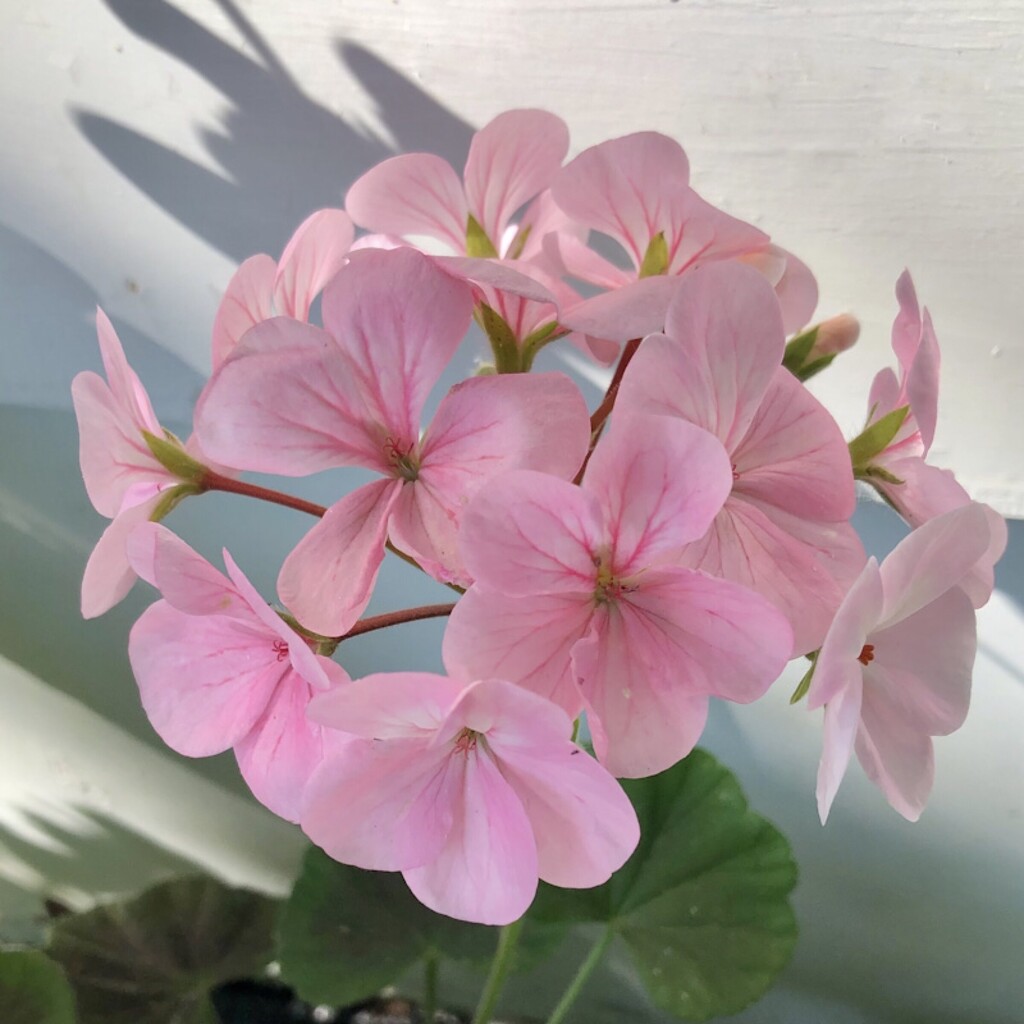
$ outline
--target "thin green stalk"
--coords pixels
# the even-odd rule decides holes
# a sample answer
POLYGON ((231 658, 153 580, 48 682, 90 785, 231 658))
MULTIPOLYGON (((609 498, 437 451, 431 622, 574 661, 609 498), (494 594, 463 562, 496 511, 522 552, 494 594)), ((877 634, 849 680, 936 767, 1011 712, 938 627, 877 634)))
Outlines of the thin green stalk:
POLYGON ((437 1011, 438 978, 439 958, 436 952, 432 951, 427 955, 425 962, 425 971, 424 994, 422 1009, 423 1018, 426 1024, 433 1024, 437 1011))
POLYGON ((525 919, 520 919, 502 928, 500 934, 497 948, 490 972, 473 1019, 473 1024, 489 1024, 497 1005, 500 995, 512 966, 514 953, 525 919))
POLYGON ((557 1005, 548 1019, 547 1024, 561 1024, 589 977, 601 960, 614 936, 614 929, 609 925, 605 930, 601 938, 595 944, 579 969, 557 1005))

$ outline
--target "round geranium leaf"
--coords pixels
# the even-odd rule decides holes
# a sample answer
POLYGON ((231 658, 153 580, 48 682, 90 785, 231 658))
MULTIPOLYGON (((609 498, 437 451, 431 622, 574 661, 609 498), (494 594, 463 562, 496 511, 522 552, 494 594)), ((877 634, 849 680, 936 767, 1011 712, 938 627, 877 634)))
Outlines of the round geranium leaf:
POLYGON ((595 889, 575 892, 544 887, 530 913, 543 920, 603 923, 612 928, 625 945, 654 1006, 683 1019, 698 1021, 737 1012, 763 995, 790 957, 798 931, 788 897, 796 881, 796 867, 787 841, 771 824, 750 810, 735 778, 708 753, 696 750, 679 764, 656 776, 622 783, 638 812, 642 839, 634 856, 608 883, 595 889))
POLYGON ((2 950, 0 954, 0 1005, 4 1024, 75 1024, 74 998, 70 987, 59 965, 39 951, 2 950))
POLYGON ((129 900, 103 905, 85 913, 60 918, 54 923, 48 953, 63 966, 76 994, 80 1024, 212 1024, 218 1020, 209 996, 212 988, 226 981, 261 975, 273 955, 273 932, 278 903, 260 894, 228 887, 209 878, 194 877, 162 883, 129 900))

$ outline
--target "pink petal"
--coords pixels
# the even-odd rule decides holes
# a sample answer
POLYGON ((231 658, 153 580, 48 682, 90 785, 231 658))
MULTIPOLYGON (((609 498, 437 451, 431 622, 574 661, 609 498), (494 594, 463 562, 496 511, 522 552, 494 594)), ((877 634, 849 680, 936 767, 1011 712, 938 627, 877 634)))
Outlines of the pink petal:
POLYGON ((385 740, 400 738, 429 739, 442 723, 462 691, 460 684, 445 676, 429 673, 406 673, 398 672, 369 675, 342 687, 335 687, 315 697, 309 706, 309 717, 319 723, 366 739, 385 740))
POLYGON ((872 632, 869 639, 873 647, 873 659, 866 669, 867 691, 873 700, 884 701, 889 709, 886 714, 898 715, 914 728, 930 735, 947 735, 962 726, 969 707, 972 671, 977 647, 975 615, 967 595, 957 586, 889 629, 872 632))
POLYGON ((669 241, 671 257, 668 274, 677 275, 711 261, 730 260, 764 251, 770 245, 768 236, 752 225, 728 214, 702 199, 693 189, 686 188, 673 193, 668 204, 666 220, 672 226, 666 236, 669 241))
POLYGON ((906 375, 905 387, 914 417, 920 431, 925 455, 930 449, 936 430, 940 366, 940 353, 930 315, 925 309, 922 324, 920 342, 911 366, 906 375))
POLYGON ((883 562, 880 571, 885 598, 878 628, 883 629, 908 617, 963 580, 986 554, 990 544, 989 517, 984 507, 971 503, 932 519, 904 538, 883 562))
POLYGON ((680 284, 679 280, 672 277, 656 276, 626 284, 614 291, 605 293, 586 300, 561 314, 559 323, 593 337, 622 343, 663 329, 669 305, 680 284))
POLYGON ((807 697, 808 708, 812 710, 835 701, 839 694, 860 685, 862 665, 858 660, 869 634, 877 623, 883 598, 881 580, 877 561, 871 557, 851 587, 838 610, 820 649, 807 697))
POLYGON ((759 596, 740 586, 683 569, 661 568, 648 571, 633 590, 597 609, 592 634, 572 650, 576 679, 600 728, 591 725, 599 758, 616 776, 640 777, 664 770, 689 752, 702 731, 708 695, 746 703, 760 697, 780 673, 790 654, 792 635, 784 617, 759 596))
POLYGON ((584 705, 572 676, 570 655, 573 645, 586 634, 594 609, 593 596, 589 593, 540 595, 517 598, 484 591, 475 585, 458 602, 450 617, 444 636, 442 653, 446 668, 453 676, 463 679, 483 679, 494 678, 510 680, 556 704, 572 717, 577 716, 584 705))
POLYGON ((683 150, 673 139, 655 132, 640 132, 601 143, 584 151, 566 166, 552 184, 552 195, 559 206, 575 220, 614 238, 626 248, 638 268, 641 264, 649 243, 658 232, 670 227, 662 211, 667 196, 675 189, 686 188, 690 168, 683 150))
POLYGON ((279 262, 274 282, 274 297, 278 312, 306 321, 313 301, 332 277, 342 268, 354 238, 354 227, 350 218, 343 210, 323 209, 313 213, 300 225, 286 246, 279 262))
POLYGON ((145 611, 130 632, 129 655, 144 707, 154 729, 171 748, 189 757, 207 756, 228 749, 241 741, 259 720, 279 683, 293 672, 289 663, 280 661, 271 637, 236 619, 223 616, 194 616, 183 613, 161 600, 145 611))
POLYGON ((459 256, 437 256, 432 259, 436 266, 457 280, 471 283, 486 294, 496 289, 530 301, 551 304, 555 303, 555 295, 534 269, 519 261, 507 261, 459 256))
POLYGON ((402 442, 416 436, 401 433, 408 419, 399 409, 389 420, 386 411, 367 409, 355 368, 326 331, 281 316, 261 323, 251 329, 232 357, 217 371, 200 396, 195 415, 195 430, 203 450, 216 460, 238 468, 298 477, 342 465, 358 465, 384 472, 390 469, 384 453, 384 436, 391 432, 402 442))
POLYGON ((509 924, 524 915, 535 895, 538 876, 538 857, 531 824, 522 804, 489 755, 479 748, 466 756, 451 755, 451 771, 462 776, 458 784, 451 787, 457 795, 452 806, 453 821, 444 846, 436 860, 403 873, 411 892, 430 909, 457 919, 495 925, 509 924))
POLYGON ((136 427, 160 436, 162 431, 147 394, 138 377, 129 365, 118 337, 110 321, 102 310, 97 307, 96 322, 98 340, 105 371, 112 395, 120 406, 127 411, 136 427))
POLYGON ((215 316, 212 337, 212 365, 215 372, 234 350, 244 334, 256 324, 271 318, 274 314, 274 282, 278 266, 268 254, 259 254, 246 259, 232 277, 226 289, 215 316))
POLYGON ((560 478, 522 469, 500 475, 483 488, 463 516, 460 542, 464 562, 473 578, 508 595, 532 595, 542 593, 593 593, 596 579, 595 558, 603 540, 598 504, 588 493, 560 478))
POLYGON ((909 371, 920 344, 922 323, 921 312, 912 278, 909 271, 905 269, 900 275, 896 283, 895 290, 899 310, 893 324, 891 344, 904 375, 909 371))
POLYGON ((327 285, 322 298, 323 321, 349 360, 356 390, 370 420, 389 427, 397 440, 410 443, 418 438, 422 406, 468 330, 473 304, 470 288, 414 249, 404 248, 393 250, 367 250, 352 254, 348 265, 327 285))
POLYGON ((795 334, 810 322, 818 303, 818 288, 816 280, 808 266, 791 253, 772 244, 767 251, 781 255, 785 263, 785 268, 781 278, 773 282, 776 295, 780 305, 786 335, 795 334))
POLYGON ((550 274, 561 275, 560 264, 553 264, 547 259, 545 240, 549 234, 561 239, 569 238, 584 241, 588 233, 587 229, 574 223, 554 201, 548 188, 539 194, 528 206, 519 222, 516 234, 509 248, 512 253, 519 250, 516 258, 542 267, 550 274))
POLYGON ((405 870, 436 860, 454 823, 453 805, 459 800, 460 773, 449 751, 430 750, 426 740, 404 740, 377 742, 354 740, 326 758, 306 786, 300 820, 303 831, 335 860, 369 870, 405 870))
POLYGON ((90 555, 85 568, 81 589, 81 614, 87 619, 98 617, 119 603, 128 593, 138 577, 129 562, 127 547, 129 538, 140 525, 148 521, 161 497, 160 492, 156 492, 149 499, 126 508, 117 515, 106 528, 90 555))
POLYGON ((542 261, 555 274, 573 277, 608 290, 616 290, 636 281, 636 270, 623 270, 586 245, 587 230, 583 229, 576 233, 556 232, 547 234, 541 242, 542 261))
POLYGON ((734 469, 738 477, 734 486, 735 491, 810 520, 837 521, 849 519, 856 505, 855 485, 847 444, 835 420, 810 392, 788 370, 778 367, 748 431, 732 450, 734 469))
POLYGON ((278 591, 285 604, 306 628, 325 636, 341 636, 354 624, 368 603, 383 556, 390 513, 401 489, 400 481, 382 480, 360 487, 330 507, 325 515, 305 536, 286 558, 278 577, 278 591))
POLYGON ((727 453, 717 439, 704 430, 673 417, 635 414, 617 417, 612 429, 596 448, 587 468, 582 487, 600 503, 606 534, 611 544, 613 575, 626 577, 656 562, 677 557, 686 544, 704 536, 732 488, 732 473, 727 453))
POLYGON ((496 249, 500 246, 505 228, 518 209, 547 187, 558 172, 569 147, 569 130, 560 118, 545 111, 524 109, 506 111, 493 119, 473 137, 464 171, 465 193, 469 208, 496 249))
POLYGON ((816 790, 818 811, 822 825, 826 823, 833 801, 847 769, 860 722, 862 702, 862 685, 859 677, 853 680, 850 685, 838 691, 835 697, 825 706, 822 755, 819 764, 816 790))
POLYGON ((419 153, 402 155, 384 161, 367 172, 352 185, 346 196, 345 208, 355 223, 371 231, 400 236, 424 235, 446 242, 457 253, 465 252, 468 211, 462 185, 456 173, 446 161, 432 154, 419 153))

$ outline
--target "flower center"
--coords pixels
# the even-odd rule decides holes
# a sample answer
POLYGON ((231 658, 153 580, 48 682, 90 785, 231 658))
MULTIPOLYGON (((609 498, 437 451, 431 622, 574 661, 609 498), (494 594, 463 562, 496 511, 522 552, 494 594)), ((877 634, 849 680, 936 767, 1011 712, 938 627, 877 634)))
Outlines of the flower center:
POLYGON ((466 727, 457 736, 454 743, 454 750, 459 753, 465 756, 476 749, 480 733, 466 727))
POLYGON ((383 446, 384 454, 393 467, 397 476, 408 482, 412 482, 418 479, 419 465, 412 453, 413 448, 412 444, 404 446, 400 441, 396 440, 389 435, 385 438, 383 446))
POLYGON ((272 644, 272 649, 276 654, 276 660, 280 662, 284 661, 289 655, 289 647, 286 641, 279 639, 272 644))
POLYGON ((862 665, 866 666, 874 660, 874 644, 865 644, 857 659, 862 665))
POLYGON ((613 573, 606 557, 602 556, 595 556, 595 564, 598 570, 595 585, 594 597, 597 604, 613 603, 624 595, 635 592, 638 588, 637 584, 624 581, 616 577, 613 573))

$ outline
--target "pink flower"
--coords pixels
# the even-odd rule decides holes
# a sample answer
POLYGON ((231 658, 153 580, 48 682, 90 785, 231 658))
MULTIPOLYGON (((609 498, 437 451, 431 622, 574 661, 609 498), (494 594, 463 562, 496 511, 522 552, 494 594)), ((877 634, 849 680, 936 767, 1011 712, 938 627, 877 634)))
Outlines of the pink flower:
POLYGON ((854 483, 846 444, 832 417, 799 381, 780 365, 785 343, 778 304, 768 283, 751 269, 734 263, 705 266, 684 279, 667 313, 666 333, 646 337, 627 369, 618 395, 618 408, 678 416, 713 433, 728 451, 732 478, 730 492, 706 536, 696 538, 684 557, 686 564, 751 587, 786 613, 794 632, 793 656, 818 648, 850 582, 865 563, 864 551, 848 522, 855 505, 854 483))
MULTIPOLYGON (((82 615, 88 619, 104 613, 124 598, 137 578, 128 561, 125 546, 129 532, 158 512, 158 507, 170 498, 169 489, 182 486, 184 478, 170 471, 155 457, 144 436, 145 432, 163 441, 166 433, 157 420, 146 391, 128 363, 115 330, 103 311, 97 308, 96 318, 98 339, 107 380, 89 370, 77 374, 71 386, 80 437, 80 467, 89 498, 98 512, 112 521, 91 554, 84 573, 81 595, 82 615)), ((182 448, 183 466, 188 461, 182 448)))
POLYGON ((546 189, 561 166, 569 144, 568 129, 558 116, 539 110, 512 110, 499 115, 473 136, 462 182, 447 161, 433 154, 420 153, 397 156, 374 167, 353 184, 346 196, 346 208, 355 222, 368 230, 404 239, 426 236, 439 242, 451 253, 476 257, 536 258, 540 253, 541 236, 565 221, 547 199, 537 199, 517 228, 510 227, 515 212, 546 189))
POLYGON ((631 804, 613 778, 570 740, 573 725, 562 709, 508 682, 493 678, 464 687, 453 679, 422 672, 373 675, 314 698, 309 714, 317 721, 363 738, 326 760, 308 785, 301 821, 303 830, 333 858, 365 869, 400 871, 416 897, 433 910, 463 920, 498 925, 518 920, 532 903, 539 878, 558 886, 581 889, 602 884, 627 860, 639 840, 639 826, 631 804))
MULTIPOLYGON (((892 346, 900 367, 899 377, 888 367, 875 376, 869 399, 869 424, 902 407, 910 408, 894 440, 863 471, 864 478, 915 528, 950 510, 968 504, 971 499, 951 471, 930 465, 925 460, 931 448, 937 421, 940 351, 928 308, 921 310, 910 274, 905 270, 897 281, 896 294, 900 309, 892 328, 892 346)), ((990 545, 988 550, 961 584, 971 598, 975 608, 985 605, 994 587, 994 566, 1007 546, 1006 522, 989 508, 990 545)))
POLYGON ((313 301, 333 275, 343 266, 354 239, 354 227, 348 215, 342 210, 324 209, 313 213, 296 230, 277 263, 267 254, 253 255, 241 265, 229 283, 215 317, 212 341, 213 370, 217 369, 234 349, 245 332, 258 323, 278 315, 306 321, 313 301))
POLYGON ((689 185, 689 164, 684 152, 674 140, 655 132, 641 132, 600 143, 584 151, 563 169, 552 184, 552 197, 573 222, 611 237, 624 248, 633 269, 622 270, 565 232, 547 237, 545 243, 552 263, 567 274, 610 290, 582 304, 562 319, 566 324, 589 335, 623 341, 663 329, 666 310, 680 275, 710 261, 741 259, 752 264, 778 288, 787 330, 794 331, 809 320, 817 301, 817 287, 807 266, 771 243, 765 233, 709 205, 689 185))
POLYGON ((793 638, 785 619, 762 598, 741 586, 679 566, 684 547, 705 533, 729 491, 732 473, 722 445, 706 431, 667 416, 620 416, 596 449, 580 487, 531 471, 508 472, 482 489, 465 514, 461 541, 466 564, 477 582, 454 608, 444 640, 445 665, 465 678, 507 678, 554 701, 573 716, 585 707, 598 758, 615 776, 648 776, 669 767, 691 750, 703 729, 710 695, 745 702, 759 698, 787 661, 793 638))
POLYGON ((293 822, 298 819, 299 803, 305 782, 324 756, 326 742, 321 727, 306 719, 306 708, 313 693, 349 679, 339 665, 319 655, 266 604, 225 550, 226 577, 163 526, 149 523, 134 530, 128 545, 135 572, 159 589, 164 597, 144 612, 130 632, 129 655, 145 710, 154 729, 172 749, 189 757, 205 757, 234 747, 241 773, 256 797, 275 813, 293 822))
POLYGON ((824 744, 818 776, 817 795, 820 818, 824 824, 854 749, 869 778, 879 787, 892 807, 910 821, 918 818, 932 788, 934 770, 932 737, 951 733, 962 725, 969 706, 971 675, 976 646, 974 608, 960 585, 991 542, 988 511, 972 502, 933 519, 907 536, 880 565, 871 558, 843 601, 818 656, 808 695, 808 709, 825 706, 824 744))
POLYGON ((388 537, 439 579, 469 582, 455 544, 463 507, 480 486, 497 473, 525 466, 569 477, 583 460, 589 437, 589 421, 583 397, 567 377, 559 374, 491 376, 464 381, 445 396, 424 436, 419 436, 422 406, 467 330, 472 301, 469 288, 413 249, 358 252, 325 289, 322 305, 326 331, 280 318, 256 326, 213 378, 197 408, 197 429, 205 449, 219 459, 252 470, 298 476, 337 466, 360 465, 382 476, 338 501, 286 559, 278 588, 287 605, 306 626, 324 635, 341 635, 352 625, 368 602, 388 537))

